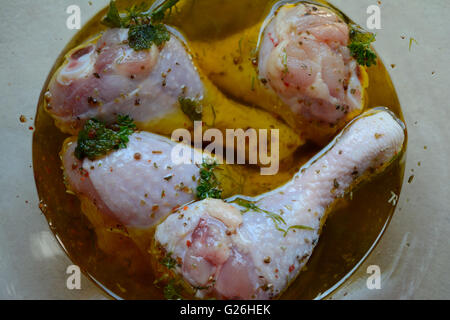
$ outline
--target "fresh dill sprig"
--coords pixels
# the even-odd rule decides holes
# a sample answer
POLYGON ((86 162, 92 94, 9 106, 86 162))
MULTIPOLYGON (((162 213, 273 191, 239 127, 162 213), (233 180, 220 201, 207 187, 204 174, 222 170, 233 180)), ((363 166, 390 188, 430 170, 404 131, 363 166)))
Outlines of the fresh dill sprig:
POLYGON ((257 212, 266 214, 274 223, 275 227, 278 231, 282 232, 284 237, 288 234, 289 230, 298 229, 314 231, 314 229, 310 227, 302 225, 295 225, 291 226, 286 229, 281 228, 279 224, 286 225, 285 221, 280 215, 270 211, 259 208, 254 202, 244 199, 240 198, 236 198, 233 202, 247 209, 241 210, 241 214, 252 210, 257 212))
POLYGON ((164 288, 163 290, 164 296, 167 300, 182 300, 183 298, 179 292, 179 289, 174 280, 173 279, 169 281, 169 282, 164 288))
POLYGON ((284 234, 284 238, 288 233, 288 231, 294 229, 305 230, 314 231, 314 228, 308 227, 309 226, 299 225, 293 225, 289 227, 285 230, 284 234))
POLYGON ((172 9, 179 1, 180 0, 166 0, 162 5, 157 8, 151 13, 151 17, 152 21, 157 22, 161 22, 164 20, 166 11, 169 10, 169 14, 170 14, 172 9))
POLYGON ((170 252, 159 262, 168 269, 170 270, 173 269, 178 265, 177 261, 173 258, 172 257, 170 252))
POLYGON ((409 50, 410 52, 412 47, 413 41, 416 45, 418 44, 417 40, 411 37, 410 36, 409 43, 409 50))

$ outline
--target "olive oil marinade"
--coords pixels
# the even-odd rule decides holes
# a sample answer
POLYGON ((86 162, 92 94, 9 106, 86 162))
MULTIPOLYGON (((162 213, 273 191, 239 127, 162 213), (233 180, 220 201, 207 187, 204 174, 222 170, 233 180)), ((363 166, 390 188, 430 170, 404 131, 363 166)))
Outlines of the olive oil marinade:
MULTIPOLYGON (((41 95, 36 116, 36 129, 33 139, 33 161, 36 181, 41 207, 53 231, 71 259, 112 296, 129 299, 164 299, 164 287, 160 286, 153 272, 153 263, 119 227, 105 231, 113 234, 109 244, 117 254, 108 255, 98 245, 93 225, 87 217, 95 214, 94 209, 85 205, 82 209, 79 199, 65 191, 59 155, 65 135, 56 128, 51 118, 44 110, 44 94, 53 73, 61 64, 67 51, 101 32, 105 27, 98 23, 107 11, 102 11, 86 24, 70 42, 56 61, 41 95)), ((404 171, 404 158, 402 154, 386 171, 372 180, 366 182, 339 202, 333 210, 325 225, 319 242, 305 269, 281 297, 291 299, 311 299, 331 289, 361 261, 390 220, 395 208, 389 200, 393 193, 400 194, 404 171)), ((181 0, 171 12, 166 22, 177 29, 186 40, 196 63, 201 67, 207 47, 201 47, 204 43, 227 40, 232 37, 237 39, 231 49, 232 53, 216 62, 234 72, 241 72, 240 77, 249 83, 250 88, 257 84, 254 70, 244 67, 239 71, 239 59, 251 59, 256 56, 259 34, 243 34, 247 30, 259 30, 276 2, 272 0, 181 0)), ((275 176, 261 176, 257 167, 248 165, 239 167, 240 177, 235 183, 239 185, 239 194, 256 195, 273 189, 283 184, 313 155, 323 147, 308 143, 297 150, 292 156, 281 163, 279 173, 275 176)), ((402 114, 397 96, 385 66, 379 59, 377 65, 368 68, 369 84, 367 91, 367 107, 373 107, 380 105, 387 106, 402 120, 402 114)), ((214 84, 231 99, 246 102, 246 94, 225 84, 220 75, 207 73, 214 84)), ((120 0, 116 2, 120 11, 132 5, 136 1, 120 0)), ((146 230, 146 237, 151 238, 153 230, 146 230)))

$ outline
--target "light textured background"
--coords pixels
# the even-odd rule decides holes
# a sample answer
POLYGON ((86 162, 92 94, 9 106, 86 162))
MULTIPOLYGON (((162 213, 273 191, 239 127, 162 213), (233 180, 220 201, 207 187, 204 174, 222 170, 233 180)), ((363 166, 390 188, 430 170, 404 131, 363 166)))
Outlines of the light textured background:
MULTIPOLYGON (((450 277, 448 273, 450 261, 449 170, 449 122, 450 80, 449 63, 450 51, 448 15, 450 11, 450 0, 382 0, 381 5, 382 30, 379 30, 375 46, 387 66, 395 64, 395 69, 388 67, 401 102, 409 130, 409 144, 405 181, 410 175, 413 168, 415 177, 411 185, 405 182, 399 206, 387 231, 374 252, 349 280, 331 298, 446 299, 450 299, 450 277), (367 265, 380 265, 382 274, 382 290, 368 290, 365 285, 367 265), (408 49, 410 36, 419 42, 408 49)), ((38 98, 48 72, 59 53, 76 31, 66 29, 66 8, 73 3, 81 6, 83 24, 101 8, 108 4, 106 0, 63 0, 12 1, 0 0, 0 105, 2 112, 0 122, 0 299, 78 299, 105 298, 104 294, 86 278, 82 278, 82 290, 66 290, 66 269, 71 263, 59 247, 39 209, 31 164, 31 146, 32 132, 27 128, 32 125, 38 98), (19 118, 23 114, 29 120, 21 124, 19 118)), ((362 0, 332 0, 334 4, 358 23, 365 25, 367 6, 378 1, 362 0)))

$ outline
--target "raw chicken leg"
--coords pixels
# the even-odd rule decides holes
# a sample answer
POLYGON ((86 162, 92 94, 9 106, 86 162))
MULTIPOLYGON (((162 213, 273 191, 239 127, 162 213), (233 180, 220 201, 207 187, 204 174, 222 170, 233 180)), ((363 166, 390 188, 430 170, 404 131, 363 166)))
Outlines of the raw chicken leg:
POLYGON ((349 40, 349 27, 335 12, 324 6, 299 2, 295 4, 286 4, 272 8, 273 15, 269 15, 264 22, 260 21, 252 26, 226 37, 210 41, 199 39, 190 39, 189 44, 201 68, 216 85, 227 94, 238 97, 247 103, 259 106, 264 109, 277 114, 287 123, 305 137, 320 144, 327 144, 334 135, 350 120, 361 113, 366 103, 366 89, 368 85, 368 79, 366 68, 358 65, 351 56, 348 48, 349 40))
POLYGON ((350 51, 347 47, 349 43, 349 27, 336 13, 324 7, 306 3, 282 6, 265 29, 259 56, 259 67, 260 77, 264 78, 273 89, 290 108, 296 114, 307 120, 316 120, 334 124, 345 118, 347 114, 351 114, 362 110, 362 94, 363 90, 360 79, 360 68, 355 59, 351 57, 350 51))
MULTIPOLYGON (((92 161, 86 158, 80 162, 73 154, 77 144, 71 137, 65 143, 62 153, 62 158, 65 175, 65 179, 68 189, 80 196, 89 199, 101 213, 107 215, 127 227, 147 228, 152 226, 174 209, 195 199, 195 191, 199 174, 199 166, 193 163, 185 164, 174 164, 171 157, 172 148, 178 144, 166 138, 147 132, 136 132, 131 135, 126 148, 115 151, 104 157, 92 161)), ((183 150, 189 154, 198 153, 198 157, 202 160, 202 154, 189 146, 183 146, 183 150)))
POLYGON ((196 291, 198 297, 213 296, 219 298, 264 299, 275 297, 281 293, 298 274, 309 258, 318 240, 320 231, 329 209, 337 198, 350 191, 360 180, 385 168, 402 149, 405 136, 403 126, 390 112, 383 110, 375 110, 364 114, 347 126, 337 138, 290 181, 284 186, 250 201, 238 198, 230 199, 226 202, 221 200, 208 199, 190 204, 188 208, 171 215, 157 227, 155 235, 157 249, 161 249, 161 253, 169 255, 179 263, 174 270, 183 277, 196 291))
POLYGON ((127 114, 136 121, 142 123, 147 123, 175 112, 179 109, 178 98, 182 97, 194 99, 201 99, 204 94, 203 84, 182 43, 174 35, 161 49, 154 45, 148 50, 136 51, 128 46, 128 29, 109 29, 98 39, 74 49, 69 53, 65 63, 56 73, 51 81, 47 95, 47 110, 55 119, 57 124, 61 130, 68 133, 75 134, 79 131, 86 120, 94 117, 105 122, 113 122, 118 114, 127 114))

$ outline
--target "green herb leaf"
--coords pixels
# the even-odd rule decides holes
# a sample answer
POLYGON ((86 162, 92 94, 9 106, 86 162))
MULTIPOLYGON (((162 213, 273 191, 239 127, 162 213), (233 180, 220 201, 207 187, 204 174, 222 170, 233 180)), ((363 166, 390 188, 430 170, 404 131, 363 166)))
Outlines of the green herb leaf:
POLYGON ((170 39, 170 35, 168 31, 164 25, 160 24, 156 25, 149 24, 145 25, 134 25, 129 28, 129 32, 128 37, 130 47, 137 51, 151 48, 152 44, 159 46, 170 39))
POLYGON ((204 161, 200 169, 200 178, 196 189, 197 193, 197 198, 201 200, 208 198, 213 198, 220 199, 222 195, 222 191, 219 187, 219 182, 213 171, 217 167, 217 163, 208 163, 204 161))
POLYGON ((119 28, 123 27, 122 20, 122 19, 116 6, 115 1, 111 1, 110 4, 109 9, 105 17, 103 18, 102 23, 103 24, 109 27, 114 28, 119 28))
POLYGON ((237 204, 242 207, 246 208, 245 210, 241 210, 242 213, 249 212, 247 211, 252 210, 260 213, 264 213, 272 220, 274 224, 276 229, 284 234, 284 238, 288 234, 289 230, 294 229, 300 229, 314 231, 314 229, 310 227, 301 225, 295 225, 291 226, 286 229, 280 228, 280 224, 286 225, 285 220, 279 215, 270 211, 265 210, 260 208, 252 201, 240 198, 236 198, 233 202, 237 204))
POLYGON ((236 198, 233 202, 237 204, 242 207, 246 208, 245 210, 241 210, 242 213, 248 212, 249 210, 253 210, 258 211, 262 209, 258 208, 254 202, 244 199, 240 198, 236 198))
POLYGON ((176 285, 174 280, 170 280, 168 284, 164 287, 163 291, 164 293, 164 297, 169 300, 182 300, 182 296, 178 293, 178 289, 176 285))
POLYGON ((150 21, 149 5, 145 3, 138 5, 134 5, 127 9, 125 14, 120 14, 116 6, 115 1, 111 1, 108 11, 106 15, 101 22, 103 24, 109 27, 114 28, 128 28, 132 25, 148 24, 150 21))
POLYGON ((417 40, 411 37, 410 36, 409 43, 409 50, 410 52, 412 47, 413 41, 416 45, 418 44, 417 40))
POLYGON ((149 14, 148 12, 150 7, 149 5, 145 3, 141 3, 140 5, 134 5, 126 10, 127 12, 126 16, 123 20, 123 25, 129 27, 131 23, 135 24, 139 24, 148 23, 149 18, 149 14))
POLYGON ((134 5, 127 9, 126 10, 126 14, 120 14, 117 8, 114 0, 110 2, 109 10, 101 22, 108 27, 117 28, 129 28, 128 37, 130 47, 137 51, 151 48, 153 44, 159 46, 161 45, 170 39, 170 34, 166 27, 162 23, 165 17, 165 12, 172 9, 172 7, 180 0, 167 0, 160 6, 154 10, 150 11, 150 6, 145 3, 138 5, 134 5))
POLYGON ((250 210, 252 210, 260 213, 264 213, 274 222, 275 226, 276 229, 284 233, 287 231, 279 227, 279 224, 283 224, 285 225, 286 223, 283 218, 279 215, 275 213, 259 208, 254 202, 244 199, 240 198, 236 198, 233 202, 234 202, 243 207, 247 209, 240 211, 244 213, 250 210))
POLYGON ((169 253, 160 261, 162 265, 163 265, 168 269, 174 269, 177 264, 178 264, 176 260, 171 257, 171 253, 169 253))
POLYGON ((179 99, 178 100, 182 111, 193 121, 200 121, 202 118, 202 111, 200 103, 198 101, 188 98, 179 97, 179 99))
POLYGON ((361 28, 357 26, 352 26, 350 29, 350 43, 348 47, 350 50, 351 54, 357 61, 360 65, 369 67, 376 64, 377 57, 375 53, 371 48, 371 43, 375 41, 375 34, 365 31, 361 28))
POLYGON ((193 288, 196 290, 207 290, 211 288, 212 287, 214 287, 216 280, 212 280, 209 285, 203 286, 194 286, 193 288))
POLYGON ((152 12, 151 17, 152 21, 155 22, 161 22, 165 17, 165 13, 168 9, 170 13, 171 11, 173 6, 174 6, 180 1, 178 0, 166 0, 162 5, 152 12))
POLYGON ((129 136, 137 129, 132 119, 128 116, 118 115, 116 123, 108 127, 102 122, 96 119, 91 119, 86 122, 82 130, 79 132, 77 146, 75 150, 75 156, 80 160, 86 157, 91 160, 93 160, 98 157, 106 154, 112 150, 116 150, 121 148, 125 148, 129 140, 129 136))
POLYGON ((301 225, 295 225, 288 227, 285 232, 284 235, 285 238, 286 236, 287 235, 289 230, 293 229, 297 229, 304 230, 314 231, 316 229, 307 226, 301 225))

